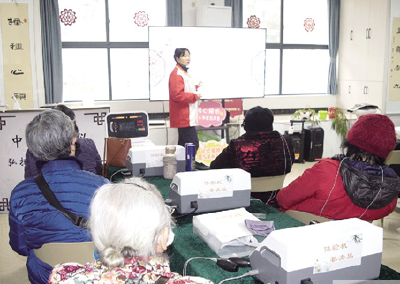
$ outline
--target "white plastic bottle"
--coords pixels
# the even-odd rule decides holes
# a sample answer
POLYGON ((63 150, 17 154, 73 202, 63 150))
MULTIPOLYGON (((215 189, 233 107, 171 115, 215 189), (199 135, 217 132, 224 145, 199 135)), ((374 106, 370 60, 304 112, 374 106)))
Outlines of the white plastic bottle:
POLYGON ((163 174, 165 179, 174 179, 172 178, 176 175, 177 169, 177 160, 175 152, 176 152, 176 147, 174 146, 167 146, 165 149, 165 154, 163 158, 163 174))

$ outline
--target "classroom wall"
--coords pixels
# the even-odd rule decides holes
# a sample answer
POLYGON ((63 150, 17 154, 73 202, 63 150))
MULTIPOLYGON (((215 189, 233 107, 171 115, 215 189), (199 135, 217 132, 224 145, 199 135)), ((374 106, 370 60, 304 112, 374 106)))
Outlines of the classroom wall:
MULTIPOLYGON (((308 105, 314 108, 326 108, 337 105, 337 95, 296 95, 292 96, 269 96, 264 98, 250 99, 245 99, 243 105, 245 110, 258 105, 274 109, 293 109, 302 108, 308 105)), ((67 105, 72 106, 82 106, 84 103, 87 106, 99 106, 106 105, 110 106, 110 112, 122 112, 132 110, 144 110, 150 113, 158 113, 169 112, 168 101, 158 101, 154 102, 146 101, 102 101, 96 102, 72 103, 67 105)), ((34 17, 35 25, 34 29, 36 65, 34 72, 36 72, 37 82, 35 82, 37 86, 37 91, 36 108, 45 105, 43 82, 41 47, 41 38, 40 25, 39 0, 27 0, 33 2, 34 12, 34 17)), ((202 1, 199 0, 195 1, 183 1, 183 24, 187 26, 195 25, 195 13, 196 5, 204 5, 214 3, 217 5, 223 5, 224 0, 212 0, 202 1)), ((391 17, 398 16, 393 10, 393 7, 399 7, 400 0, 392 0, 392 14, 391 17)), ((396 125, 399 125, 398 116, 394 115, 396 125)), ((386 96, 381 100, 385 100, 386 96)))
MULTIPOLYGON (((264 98, 252 99, 244 99, 244 110, 258 105, 275 109, 291 109, 302 108, 307 105, 317 108, 323 108, 336 105, 336 96, 330 95, 303 95, 299 96, 269 96, 264 98)), ((148 101, 133 101, 104 101, 94 102, 74 103, 66 104, 70 106, 95 106, 110 105, 110 112, 122 112, 130 110, 145 110, 149 113, 158 113, 169 112, 168 101, 161 102, 161 101, 152 102, 148 101)), ((40 0, 31 0, 34 5, 34 13, 35 23, 34 33, 35 41, 36 67, 34 72, 37 72, 37 83, 38 90, 37 107, 41 107, 45 104, 44 93, 42 68, 41 43, 41 35, 39 22, 40 24, 39 3, 40 0)), ((198 0, 196 1, 183 1, 183 18, 184 25, 188 26, 195 25, 195 11, 196 5, 202 5, 214 3, 217 5, 223 5, 224 0, 212 0, 202 1, 198 0)))

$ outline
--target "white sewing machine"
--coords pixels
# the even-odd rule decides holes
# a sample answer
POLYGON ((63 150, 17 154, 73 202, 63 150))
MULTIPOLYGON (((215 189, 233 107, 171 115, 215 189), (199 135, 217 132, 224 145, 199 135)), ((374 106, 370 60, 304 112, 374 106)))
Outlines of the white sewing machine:
POLYGON ((301 227, 284 229, 273 231, 257 248, 250 256, 251 269, 256 269, 260 272, 255 276, 264 283, 300 284, 302 280, 309 278, 310 282, 303 283, 324 284, 331 283, 335 280, 363 280, 378 279, 380 272, 383 241, 383 232, 382 228, 356 218, 344 220, 332 221, 301 227))
POLYGON ((169 197, 171 200, 171 205, 177 205, 176 210, 180 213, 201 212, 205 212, 229 209, 233 208, 246 207, 250 205, 251 181, 251 177, 249 173, 241 169, 216 169, 214 170, 194 171, 177 173, 173 179, 170 186, 169 197))
MULTIPOLYGON (((133 147, 129 151, 127 157, 126 164, 126 168, 132 172, 132 176, 163 176, 163 158, 165 154, 165 148, 168 146, 136 146, 132 143, 133 147)), ((177 173, 185 171, 185 147, 178 145, 173 145, 176 147, 177 167, 177 173)))

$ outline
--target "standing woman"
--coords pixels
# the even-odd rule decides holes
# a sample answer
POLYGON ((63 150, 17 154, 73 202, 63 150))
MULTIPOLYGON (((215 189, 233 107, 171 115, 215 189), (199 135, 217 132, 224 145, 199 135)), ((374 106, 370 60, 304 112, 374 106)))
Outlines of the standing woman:
POLYGON ((190 63, 190 51, 186 48, 177 48, 175 51, 174 58, 177 64, 172 72, 171 71, 169 82, 169 100, 170 122, 170 127, 174 128, 178 128, 178 144, 185 147, 185 143, 193 143, 196 147, 196 152, 199 146, 199 142, 195 126, 198 124, 198 101, 201 96, 197 92, 199 85, 195 85, 192 78, 188 73, 188 66, 190 63))

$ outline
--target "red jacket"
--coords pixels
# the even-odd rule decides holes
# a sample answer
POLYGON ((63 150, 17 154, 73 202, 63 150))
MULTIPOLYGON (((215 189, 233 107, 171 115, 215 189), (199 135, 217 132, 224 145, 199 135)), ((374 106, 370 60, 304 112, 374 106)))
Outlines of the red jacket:
POLYGON ((189 74, 183 70, 181 66, 177 65, 176 66, 170 75, 169 82, 169 101, 170 123, 170 127, 175 128, 181 128, 193 126, 197 125, 198 119, 198 112, 197 95, 195 94, 197 90, 197 86, 193 82, 189 74))
POLYGON ((379 209, 369 209, 365 212, 365 208, 362 208, 354 204, 344 189, 343 181, 341 175, 338 171, 340 160, 324 159, 317 163, 311 168, 306 170, 303 174, 287 186, 280 190, 277 196, 277 201, 283 211, 290 210, 294 210, 311 213, 319 216, 322 208, 326 204, 322 212, 321 216, 331 219, 341 220, 354 217, 358 218, 364 213, 361 219, 370 221, 382 218, 390 214, 396 206, 397 202, 397 198, 395 198, 386 206, 379 209), (337 174, 336 184, 335 184, 335 175, 337 174), (335 185, 334 190, 330 190, 335 185), (329 196, 328 202, 326 202, 329 196))

